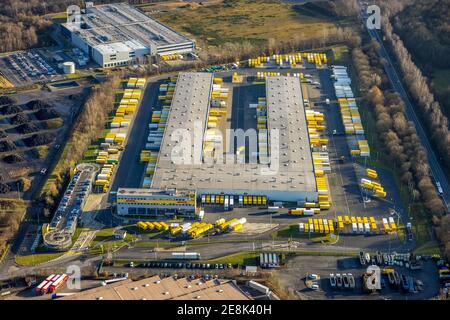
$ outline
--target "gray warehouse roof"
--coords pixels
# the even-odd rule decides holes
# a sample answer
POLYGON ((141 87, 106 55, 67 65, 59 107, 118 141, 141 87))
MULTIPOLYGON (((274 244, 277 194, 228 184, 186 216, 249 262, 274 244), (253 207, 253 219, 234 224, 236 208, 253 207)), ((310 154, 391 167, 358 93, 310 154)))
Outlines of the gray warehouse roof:
MULTIPOLYGON (((199 191, 216 190, 264 193, 277 192, 317 192, 304 108, 299 78, 290 77, 269 77, 266 84, 268 113, 268 129, 278 129, 280 138, 279 147, 279 168, 270 174, 263 172, 268 169, 268 165, 256 163, 195 163, 179 164, 172 162, 172 156, 177 142, 171 139, 176 129, 183 128, 192 133, 194 129, 194 122, 198 121, 203 126, 202 136, 206 124, 209 107, 213 75, 208 73, 184 73, 179 76, 173 98, 155 172, 152 182, 152 188, 164 188, 195 189, 199 191)), ((197 148, 203 140, 203 136, 198 140, 194 140, 197 148)), ((272 153, 276 154, 274 147, 279 144, 272 143, 272 153)))
POLYGON ((146 46, 153 44, 157 46, 164 46, 182 43, 191 42, 192 41, 172 29, 146 15, 135 8, 125 3, 118 3, 114 4, 108 4, 95 6, 86 8, 86 14, 81 14, 81 20, 84 25, 83 29, 77 29, 68 24, 63 24, 71 31, 79 32, 81 37, 92 46, 102 44, 115 42, 136 41, 146 46))

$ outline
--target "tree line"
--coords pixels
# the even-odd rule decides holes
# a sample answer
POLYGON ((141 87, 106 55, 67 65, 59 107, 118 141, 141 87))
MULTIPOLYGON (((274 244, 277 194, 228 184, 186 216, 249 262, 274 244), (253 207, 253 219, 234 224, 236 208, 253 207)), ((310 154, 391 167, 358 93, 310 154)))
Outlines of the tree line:
POLYGON ((361 48, 353 48, 352 54, 360 88, 364 95, 363 99, 375 118, 375 128, 389 159, 394 165, 399 174, 401 182, 407 189, 414 203, 422 201, 425 207, 431 215, 436 227, 436 233, 444 249, 446 256, 450 259, 450 238, 447 234, 449 229, 444 228, 449 225, 448 221, 444 223, 441 221, 447 221, 449 216, 445 214, 446 210, 443 202, 437 192, 430 175, 430 170, 426 151, 422 145, 418 136, 413 122, 408 121, 405 114, 405 105, 398 93, 389 91, 389 86, 380 82, 381 77, 376 68, 372 69, 372 64, 378 63, 374 53, 377 47, 373 45, 364 47, 368 51, 367 55, 361 48), (384 87, 383 91, 380 87, 384 87))
MULTIPOLYGON (((77 5, 83 8, 85 1, 81 0, 53 0, 49 1, 33 0, 24 1, 20 0, 7 0, 2 2, 0 9, 0 53, 28 49, 38 45, 46 45, 45 40, 48 32, 53 23, 50 19, 46 19, 45 15, 53 13, 65 12, 69 5, 77 5)), ((129 4, 141 4, 168 1, 166 0, 129 0, 129 4)), ((117 0, 113 1, 107 0, 96 0, 94 4, 100 4, 114 2, 124 2, 117 0)))
POLYGON ((119 87, 122 75, 120 71, 109 76, 108 80, 101 85, 94 88, 87 99, 79 113, 66 144, 65 148, 54 171, 55 175, 55 179, 47 181, 44 190, 39 196, 39 200, 44 205, 45 215, 49 216, 52 210, 55 206, 60 193, 64 187, 65 178, 70 168, 74 167, 83 157, 90 144, 97 140, 101 134, 108 119, 109 114, 113 111, 115 100, 115 92, 119 87))
POLYGON ((450 166, 450 134, 448 120, 442 111, 439 102, 435 100, 434 96, 431 92, 429 87, 427 78, 423 76, 422 72, 414 63, 408 51, 399 36, 394 33, 389 19, 383 18, 383 28, 386 38, 390 44, 397 60, 404 77, 404 81, 412 97, 416 101, 429 132, 431 138, 439 153, 444 159, 447 166, 450 166))

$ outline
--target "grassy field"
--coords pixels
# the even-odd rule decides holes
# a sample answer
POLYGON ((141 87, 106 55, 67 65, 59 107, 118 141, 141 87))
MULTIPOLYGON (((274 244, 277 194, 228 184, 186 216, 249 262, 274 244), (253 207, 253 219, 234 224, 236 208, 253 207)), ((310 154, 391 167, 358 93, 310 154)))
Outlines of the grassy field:
POLYGON ((128 233, 127 234, 124 240, 118 240, 114 239, 113 235, 114 231, 114 228, 105 228, 97 232, 96 236, 90 245, 89 254, 99 254, 107 252, 110 249, 114 250, 119 248, 132 242, 136 239, 136 236, 128 233))
POLYGON ((63 255, 65 253, 58 252, 56 253, 44 253, 29 255, 23 255, 25 256, 17 255, 15 257, 15 262, 20 265, 23 266, 31 266, 41 264, 55 259, 63 255))
POLYGON ((241 252, 239 253, 233 254, 221 257, 216 259, 207 260, 204 262, 211 263, 227 263, 244 265, 255 266, 257 265, 257 258, 259 257, 259 253, 257 252, 241 252))
MULTIPOLYGON (((185 33, 210 45, 218 45, 228 42, 239 42, 246 40, 255 43, 265 42, 269 39, 284 40, 282 41, 321 38, 326 30, 336 26, 336 21, 324 16, 301 9, 295 11, 293 6, 279 1, 257 0, 229 0, 222 3, 194 8, 184 8, 165 13, 159 13, 151 15, 181 32, 185 33)), ((345 20, 340 22, 345 24, 345 20)))
POLYGON ((300 233, 298 228, 298 224, 295 224, 284 227, 283 229, 273 232, 272 235, 275 238, 296 238, 309 239, 314 242, 322 242, 326 243, 333 244, 337 242, 339 238, 336 234, 334 238, 332 238, 331 234, 318 235, 316 234, 309 235, 308 233, 300 233))

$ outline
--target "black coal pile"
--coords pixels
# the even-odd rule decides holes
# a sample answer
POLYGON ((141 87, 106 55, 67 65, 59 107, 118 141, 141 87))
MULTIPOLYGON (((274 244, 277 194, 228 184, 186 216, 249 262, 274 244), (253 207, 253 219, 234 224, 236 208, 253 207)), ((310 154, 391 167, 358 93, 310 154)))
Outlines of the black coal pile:
POLYGON ((0 110, 0 114, 5 115, 15 114, 23 111, 23 110, 20 106, 14 105, 6 105, 8 106, 1 107, 0 110))
POLYGON ((28 116, 22 113, 18 113, 18 114, 10 118, 10 123, 14 125, 20 125, 29 122, 29 120, 28 116))
POLYGON ((24 161, 24 160, 21 156, 14 154, 10 154, 12 155, 8 155, 4 157, 3 156, 3 161, 7 163, 12 164, 24 161))
POLYGON ((43 145, 51 143, 55 138, 55 134, 51 133, 42 133, 40 134, 35 134, 23 140, 25 144, 29 147, 31 147, 43 145))
POLYGON ((8 105, 16 103, 16 100, 13 98, 6 96, 0 96, 0 105, 8 105))
POLYGON ((51 108, 49 109, 41 109, 33 114, 38 118, 36 119, 42 120, 46 120, 56 118, 61 116, 61 114, 57 111, 51 108))
POLYGON ((49 104, 41 100, 32 100, 25 104, 26 107, 31 110, 37 110, 51 108, 53 107, 49 104))
POLYGON ((0 141, 0 152, 4 152, 11 151, 16 149, 16 147, 13 142, 7 141, 0 141))
POLYGON ((16 127, 15 126, 16 131, 22 134, 26 134, 36 132, 40 130, 40 128, 35 124, 31 122, 29 123, 25 123, 16 127))

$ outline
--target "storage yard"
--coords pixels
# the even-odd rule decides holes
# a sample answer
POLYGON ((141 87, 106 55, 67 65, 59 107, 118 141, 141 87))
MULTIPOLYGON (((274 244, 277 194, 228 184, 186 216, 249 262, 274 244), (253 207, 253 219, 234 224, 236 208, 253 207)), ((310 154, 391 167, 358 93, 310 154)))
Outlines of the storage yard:
POLYGON ((420 268, 411 269, 405 265, 410 263, 398 254, 396 263, 379 263, 380 272, 380 287, 376 290, 377 294, 369 294, 365 292, 364 277, 368 265, 362 266, 357 258, 329 257, 297 257, 290 259, 285 268, 276 272, 276 277, 279 277, 281 284, 286 286, 288 290, 301 299, 363 299, 378 300, 383 299, 387 300, 396 299, 428 299, 438 294, 439 290, 438 274, 435 261, 420 259, 420 268), (316 276, 320 279, 316 283, 319 288, 309 288, 306 283, 316 276), (408 287, 401 284, 400 275, 407 279, 412 279, 411 292, 408 287), (390 281, 390 273, 398 272, 399 278, 399 284, 390 281), (399 261, 403 261, 401 267, 399 261))
POLYGON ((332 70, 346 70, 340 67, 329 69, 326 55, 314 53, 295 53, 297 54, 255 58, 245 62, 246 67, 233 72, 205 73, 183 73, 164 82, 151 83, 145 93, 146 104, 152 103, 150 122, 139 119, 139 126, 148 126, 145 130, 133 127, 130 138, 143 148, 139 154, 127 155, 127 159, 136 159, 136 168, 144 166, 139 177, 123 179, 124 173, 130 170, 138 172, 128 164, 118 167, 119 180, 113 181, 115 197, 110 195, 113 202, 117 197, 117 215, 142 223, 165 222, 160 226, 137 225, 143 234, 158 232, 158 236, 175 240, 200 238, 207 235, 221 236, 225 239, 237 239, 241 236, 266 237, 275 230, 284 230, 289 227, 288 233, 279 231, 277 237, 313 238, 320 235, 333 235, 340 245, 352 244, 353 238, 368 246, 377 243, 380 247, 401 246, 402 241, 397 235, 397 229, 403 228, 403 208, 390 202, 399 196, 394 181, 387 174, 360 164, 356 159, 370 156, 362 125, 354 102, 348 77, 337 81, 332 70), (257 147, 253 151, 251 145, 236 139, 234 146, 229 135, 219 136, 227 129, 254 129, 258 140, 257 147), (270 168, 266 161, 275 152, 271 145, 271 129, 279 129, 279 168, 271 175, 260 174, 270 168), (174 148, 182 136, 177 128, 185 129, 196 137, 192 147, 175 154, 180 157, 174 161, 174 148), (337 97, 347 93, 346 102, 352 111, 350 117, 353 130, 344 130, 348 118, 337 97), (180 193, 193 192, 186 200, 172 198, 180 193), (274 72, 263 68, 286 67, 286 69, 274 72), (354 145, 360 143, 359 153, 353 152, 354 145), (141 139, 134 136, 132 132, 140 130, 141 139), (298 141, 298 148, 292 146, 291 140, 298 141), (296 121, 289 120, 294 113, 298 116, 296 121), (221 223, 228 223, 232 226, 221 228, 221 223), (183 223, 178 222, 179 218, 189 219, 183 223), (195 104, 196 111, 195 116, 191 109, 195 104), (207 161, 215 157, 214 165, 207 161), (170 189, 178 190, 170 196, 170 189), (165 191, 165 201, 160 198, 165 191), (190 217, 182 212, 191 212, 190 217), (137 180, 141 187, 136 189, 137 180))
POLYGON ((16 196, 18 190, 24 196, 23 192, 32 193, 45 176, 50 165, 63 143, 74 117, 84 100, 87 90, 81 86, 60 92, 55 93, 47 92, 27 92, 14 96, 13 100, 6 103, 0 103, 0 172, 1 182, 10 186, 6 191, 0 192, 6 196, 13 194, 16 196), (17 181, 21 178, 30 179, 31 187, 17 189, 17 181))

